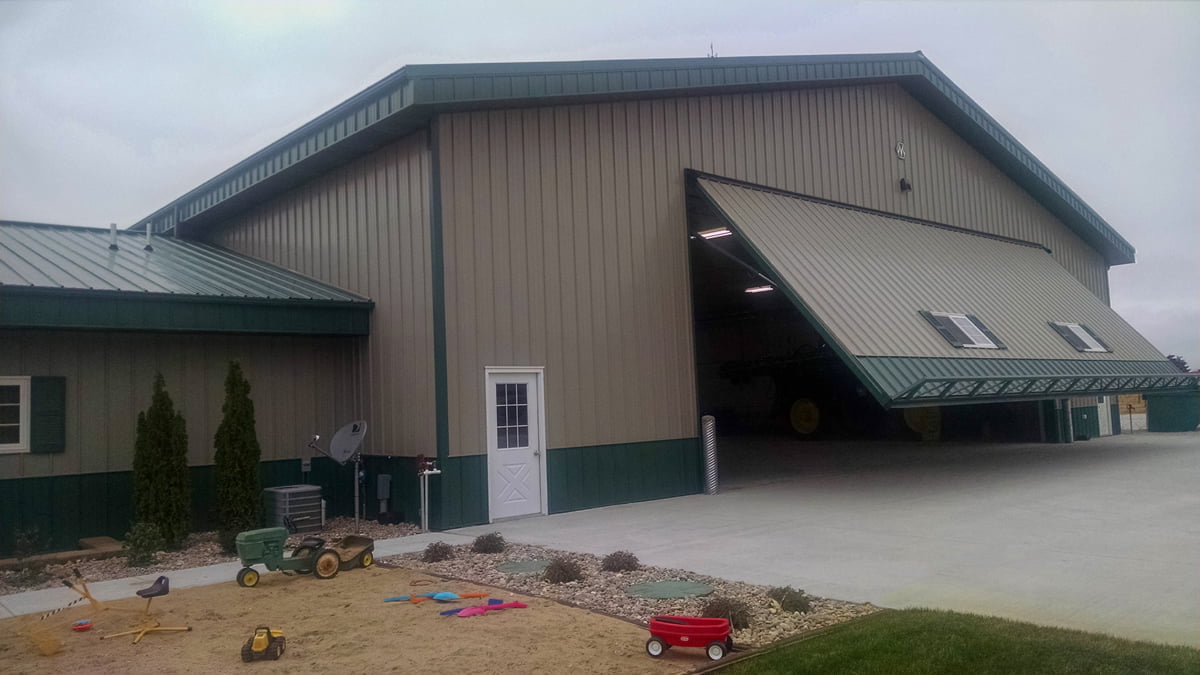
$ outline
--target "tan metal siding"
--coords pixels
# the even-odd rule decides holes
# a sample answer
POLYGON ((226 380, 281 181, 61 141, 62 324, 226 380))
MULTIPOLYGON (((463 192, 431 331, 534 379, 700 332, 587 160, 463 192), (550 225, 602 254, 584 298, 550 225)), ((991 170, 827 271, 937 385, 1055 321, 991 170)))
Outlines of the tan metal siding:
POLYGON ((361 363, 363 388, 352 395, 370 425, 364 448, 370 452, 402 455, 435 454, 435 421, 430 244, 430 156, 427 133, 414 134, 338 168, 268 202, 216 230, 208 237, 211 241, 370 298, 375 302, 366 359, 361 363))
POLYGON ((696 433, 683 171, 691 168, 802 193, 1040 243, 1053 250, 1053 258, 1093 292, 1107 300, 1106 267, 1101 256, 895 84, 447 114, 441 117, 443 221, 445 242, 449 407, 452 455, 483 453, 483 368, 489 365, 546 365, 549 443, 553 448, 688 436, 696 433), (909 148, 908 160, 898 160, 893 147, 903 137, 909 148), (903 175, 916 187, 906 195, 897 188, 903 175))
POLYGON ((738 231, 780 276, 777 280, 790 287, 847 353, 858 356, 894 356, 999 359, 1061 359, 1091 361, 1164 361, 1164 357, 1134 329, 1039 248, 1017 244, 723 182, 701 179, 698 184, 730 219, 738 231), (953 348, 918 313, 922 311, 974 314, 1008 346, 1005 350, 953 348), (1080 353, 1048 325, 1050 321, 1082 323, 1094 330, 1113 351, 1104 353, 1080 353))
POLYGON ((66 452, 40 455, 0 455, 0 479, 131 470, 137 415, 150 405, 154 374, 162 371, 169 394, 187 421, 190 465, 205 465, 213 462, 212 441, 221 419, 227 363, 239 359, 253 388, 258 436, 265 460, 312 456, 305 444, 311 432, 327 434, 357 414, 353 394, 362 338, 334 338, 216 335, 181 335, 113 332, 27 331, 0 331, 0 374, 24 376, 64 376, 67 392, 66 452))

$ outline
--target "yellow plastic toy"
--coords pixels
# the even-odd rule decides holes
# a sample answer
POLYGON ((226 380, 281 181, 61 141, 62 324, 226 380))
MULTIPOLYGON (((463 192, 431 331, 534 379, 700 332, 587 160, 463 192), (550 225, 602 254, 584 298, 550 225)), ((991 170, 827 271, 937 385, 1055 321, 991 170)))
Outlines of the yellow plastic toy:
POLYGON ((254 660, 266 659, 277 660, 284 652, 286 645, 286 641, 281 630, 272 630, 265 626, 259 626, 255 631, 254 635, 248 639, 241 649, 241 657, 244 662, 250 662, 254 660))

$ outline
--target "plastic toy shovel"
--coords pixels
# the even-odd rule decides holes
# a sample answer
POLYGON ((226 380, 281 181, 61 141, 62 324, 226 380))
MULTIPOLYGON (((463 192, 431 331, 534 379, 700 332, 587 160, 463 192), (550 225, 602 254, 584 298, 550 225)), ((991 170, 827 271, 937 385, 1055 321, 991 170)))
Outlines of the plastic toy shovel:
POLYGON ((413 602, 418 603, 428 599, 432 599, 440 603, 452 602, 459 599, 468 598, 483 598, 489 595, 486 593, 472 593, 458 594, 451 592, 438 592, 426 597, 413 598, 413 602))

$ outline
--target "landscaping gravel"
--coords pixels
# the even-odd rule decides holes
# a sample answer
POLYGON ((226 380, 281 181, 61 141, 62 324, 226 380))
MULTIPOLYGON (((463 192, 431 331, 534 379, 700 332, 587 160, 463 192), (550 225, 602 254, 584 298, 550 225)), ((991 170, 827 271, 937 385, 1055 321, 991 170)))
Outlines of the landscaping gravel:
POLYGON ((600 567, 602 557, 519 544, 509 544, 505 552, 496 554, 479 554, 471 552, 470 545, 455 546, 453 559, 435 563, 422 563, 420 553, 406 554, 386 559, 391 563, 441 576, 466 580, 551 599, 602 613, 645 624, 651 616, 659 614, 699 615, 704 605, 713 598, 725 597, 743 600, 751 610, 750 628, 733 631, 734 644, 747 647, 762 646, 786 637, 843 622, 878 611, 876 606, 810 596, 812 611, 804 614, 783 612, 778 603, 766 595, 768 587, 711 577, 679 569, 647 567, 631 572, 603 572, 600 567), (506 574, 495 569, 504 562, 537 559, 547 560, 560 556, 571 559, 581 566, 585 575, 582 581, 554 584, 544 582, 538 574, 506 574), (665 580, 687 580, 700 582, 713 587, 713 593, 703 598, 677 599, 653 599, 630 597, 624 590, 631 585, 665 580))
MULTIPOLYGON (((143 567, 129 567, 124 556, 93 560, 85 560, 8 570, 0 570, 0 595, 60 586, 62 579, 72 578, 76 569, 90 582, 95 582, 206 566, 238 560, 237 556, 225 554, 218 543, 216 531, 189 535, 183 548, 177 551, 160 552, 154 565, 143 567)), ((338 517, 327 520, 325 528, 314 535, 330 541, 352 534, 359 534, 378 540, 409 536, 422 532, 418 526, 406 523, 383 525, 373 521, 361 520, 356 530, 353 518, 338 517)), ((288 547, 295 546, 306 535, 299 534, 289 536, 288 547)))

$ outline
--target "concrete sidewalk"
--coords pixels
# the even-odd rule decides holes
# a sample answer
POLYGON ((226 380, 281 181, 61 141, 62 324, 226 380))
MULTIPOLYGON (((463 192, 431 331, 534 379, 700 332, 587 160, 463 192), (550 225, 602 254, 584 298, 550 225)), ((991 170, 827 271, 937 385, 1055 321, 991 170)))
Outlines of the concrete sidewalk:
MULTIPOLYGON (((230 562, 202 567, 153 573, 125 578, 89 583, 89 590, 98 600, 107 601, 135 597, 136 591, 149 586, 161 575, 169 576, 172 589, 194 587, 234 581, 237 573, 241 566, 240 562, 230 562)), ((0 616, 31 614, 50 611, 62 607, 82 596, 63 585, 53 588, 30 591, 0 597, 0 616)), ((473 537, 437 532, 376 541, 374 554, 377 559, 423 550, 430 543, 441 540, 454 545, 472 542, 473 537)))

